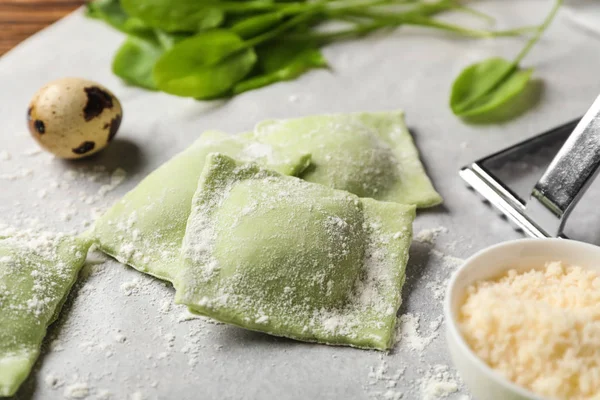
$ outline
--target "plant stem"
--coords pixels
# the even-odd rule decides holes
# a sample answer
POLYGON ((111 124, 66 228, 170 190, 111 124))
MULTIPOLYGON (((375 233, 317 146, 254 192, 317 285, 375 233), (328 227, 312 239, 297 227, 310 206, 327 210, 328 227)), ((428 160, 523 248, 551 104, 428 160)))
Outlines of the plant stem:
MULTIPOLYGON (((277 37, 296 26, 315 18, 315 17, 332 9, 332 5, 334 5, 333 9, 339 12, 346 12, 358 8, 367 8, 377 5, 395 3, 406 3, 408 0, 362 0, 354 1, 338 0, 334 2, 326 0, 322 0, 309 4, 305 4, 302 13, 292 18, 273 29, 246 41, 245 48, 253 47, 277 37)), ((441 0, 445 2, 449 0, 441 0)), ((281 11, 285 12, 285 8, 281 11)))
POLYGON ((528 27, 502 31, 491 31, 470 29, 436 20, 429 17, 445 11, 457 9, 465 12, 464 6, 457 6, 456 1, 442 0, 435 3, 420 4, 407 11, 393 14, 376 12, 368 10, 351 11, 341 14, 337 19, 343 19, 349 17, 370 18, 372 22, 363 23, 351 28, 329 33, 313 33, 298 35, 288 35, 285 39, 294 40, 313 40, 323 44, 365 35, 377 30, 387 27, 393 28, 402 25, 409 25, 424 26, 473 37, 483 38, 520 35, 538 27, 528 27))
POLYGON ((457 5, 456 10, 469 14, 482 19, 486 21, 490 24, 494 24, 497 20, 493 17, 478 10, 465 6, 458 6, 457 5))
POLYGON ((246 41, 245 48, 253 47, 272 39, 282 34, 296 26, 305 22, 313 18, 318 14, 323 11, 326 0, 322 0, 313 4, 312 3, 309 10, 292 18, 273 29, 246 41))
POLYGON ((550 12, 542 23, 538 28, 534 36, 529 40, 525 46, 517 56, 514 61, 514 65, 518 65, 522 59, 526 56, 531 49, 538 41, 544 32, 553 20, 561 5, 564 0, 556 0, 553 7, 550 12))

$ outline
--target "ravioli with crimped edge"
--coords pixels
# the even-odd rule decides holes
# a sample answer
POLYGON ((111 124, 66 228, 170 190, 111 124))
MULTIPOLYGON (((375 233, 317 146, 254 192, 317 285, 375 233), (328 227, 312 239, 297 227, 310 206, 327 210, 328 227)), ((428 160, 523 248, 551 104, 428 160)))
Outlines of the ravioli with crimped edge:
POLYGON ((435 190, 421 163, 418 151, 406 126, 402 110, 388 112, 369 112, 312 116, 294 119, 266 121, 258 124, 255 129, 256 139, 261 142, 274 144, 303 153, 311 154, 311 166, 305 170, 301 177, 310 182, 319 183, 336 189, 348 191, 362 197, 369 197, 379 200, 416 205, 420 208, 435 206, 442 202, 442 198, 435 190))
POLYGON ((301 340, 383 350, 391 348, 412 233, 412 222, 415 216, 415 206, 373 200, 280 174, 260 167, 256 164, 241 164, 223 154, 210 154, 207 159, 192 204, 182 248, 182 269, 174 282, 177 302, 186 305, 194 312, 245 328, 301 340))
POLYGON ((295 151, 291 154, 286 150, 275 145, 261 144, 252 139, 253 134, 230 135, 215 131, 204 132, 193 145, 154 171, 112 207, 107 213, 97 220, 91 235, 102 251, 131 266, 140 271, 171 282, 179 270, 179 254, 193 195, 207 155, 211 152, 219 151, 242 159, 260 162, 284 174, 297 174, 308 166, 310 157, 295 151))

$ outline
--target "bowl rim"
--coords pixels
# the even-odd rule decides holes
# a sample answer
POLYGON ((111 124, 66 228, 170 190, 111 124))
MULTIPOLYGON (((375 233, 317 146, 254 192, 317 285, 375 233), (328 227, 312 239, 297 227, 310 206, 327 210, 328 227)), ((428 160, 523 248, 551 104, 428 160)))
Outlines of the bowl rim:
POLYGON ((558 238, 523 238, 502 242, 485 248, 477 252, 465 260, 462 264, 452 275, 447 285, 444 301, 444 314, 446 322, 447 333, 452 336, 459 352, 478 368, 490 379, 496 383, 507 388, 519 395, 534 400, 549 400, 549 399, 533 392, 511 381, 503 376, 488 365, 479 357, 474 352, 466 342, 462 334, 458 328, 458 324, 452 309, 452 298, 457 281, 465 269, 475 261, 488 253, 499 249, 517 246, 538 244, 542 242, 549 246, 560 243, 561 246, 572 246, 576 248, 591 250, 600 251, 600 247, 595 245, 573 240, 558 238))

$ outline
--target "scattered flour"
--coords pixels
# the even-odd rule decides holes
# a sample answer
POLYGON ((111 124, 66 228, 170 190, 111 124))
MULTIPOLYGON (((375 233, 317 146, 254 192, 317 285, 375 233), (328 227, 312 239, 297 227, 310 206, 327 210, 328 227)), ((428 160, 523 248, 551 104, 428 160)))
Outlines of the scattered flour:
POLYGON ((427 283, 426 286, 427 289, 431 290, 434 299, 439 301, 443 301, 447 287, 448 279, 443 279, 445 280, 432 280, 427 283))
POLYGON ((102 185, 98 191, 98 196, 104 197, 107 193, 113 190, 123 183, 127 175, 126 171, 121 168, 117 168, 111 175, 109 184, 102 185))
POLYGON ((400 317, 399 323, 397 327, 396 340, 401 342, 405 342, 410 350, 419 352, 423 352, 428 345, 439 335, 439 328, 443 320, 443 316, 439 316, 429 324, 429 335, 423 337, 420 331, 420 316, 412 313, 406 313, 400 317))
POLYGON ((64 350, 64 346, 62 342, 58 339, 54 339, 56 340, 51 341, 49 347, 50 351, 55 352, 60 352, 64 350))
POLYGON ((186 308, 183 312, 179 314, 176 321, 179 323, 185 322, 198 319, 201 319, 206 318, 197 314, 192 313, 186 308))
POLYGON ((32 177, 34 173, 32 169, 25 168, 21 168, 17 172, 10 174, 0 174, 0 180, 4 180, 13 181, 27 178, 32 177))
POLYGON ((420 381, 420 385, 422 400, 432 400, 441 398, 445 398, 459 390, 459 385, 456 379, 451 373, 449 367, 446 365, 438 364, 429 368, 424 377, 420 381))
POLYGON ((37 191, 37 197, 41 199, 42 199, 46 198, 48 193, 46 189, 41 189, 37 191))
POLYGON ((127 339, 125 335, 118 333, 114 336, 115 341, 119 343, 125 343, 127 339))
POLYGON ((76 382, 76 383, 69 385, 65 387, 64 396, 69 399, 83 399, 87 397, 90 393, 90 388, 86 382, 76 382))
POLYGON ((172 301, 169 299, 165 300, 164 300, 161 305, 160 310, 161 313, 167 314, 171 311, 172 307, 172 301))
POLYGON ((447 269, 453 270, 463 264, 465 260, 463 259, 448 255, 437 250, 431 248, 430 254, 438 258, 442 261, 442 266, 447 269))
POLYGON ((422 243, 429 244, 433 245, 437 239, 438 235, 442 233, 447 233, 448 231, 447 227, 440 226, 440 227, 428 229, 424 229, 418 232, 416 236, 415 235, 415 240, 422 243))
POLYGON ((39 148, 31 148, 29 149, 25 149, 27 150, 23 151, 23 155, 28 156, 34 156, 38 155, 42 153, 42 150, 39 148))
POLYGON ((110 391, 103 389, 101 390, 99 390, 96 396, 98 400, 109 400, 112 398, 112 394, 110 391))
POLYGON ((380 382, 384 382, 385 386, 389 388, 395 387, 398 381, 402 376, 406 370, 406 366, 396 370, 393 375, 389 375, 388 372, 389 369, 386 361, 382 360, 378 367, 371 366, 368 375, 369 380, 368 383, 370 385, 374 385, 380 382))
POLYGON ((143 394, 139 391, 135 391, 137 392, 132 393, 130 397, 129 396, 130 400, 144 400, 145 398, 143 394))
POLYGON ((381 390, 370 390, 370 397, 373 397, 377 399, 388 400, 394 400, 404 398, 404 393, 395 389, 399 381, 403 376, 406 370, 405 366, 395 370, 394 374, 390 374, 388 365, 386 361, 380 358, 381 362, 378 366, 372 366, 369 368, 368 379, 368 384, 371 388, 375 386, 381 390))
POLYGON ((172 333, 168 333, 163 336, 163 337, 166 343, 166 346, 170 348, 174 347, 175 343, 175 335, 172 333))
POLYGON ((64 382, 58 377, 51 373, 47 373, 44 379, 45 384, 50 388, 54 390, 59 388, 64 385, 64 382))
POLYGON ((136 278, 137 279, 131 280, 132 281, 122 283, 120 287, 123 292, 126 296, 131 296, 132 294, 136 294, 140 292, 142 283, 140 279, 136 278))
POLYGON ((12 157, 10 153, 6 151, 0 151, 0 161, 7 161, 11 160, 12 157))

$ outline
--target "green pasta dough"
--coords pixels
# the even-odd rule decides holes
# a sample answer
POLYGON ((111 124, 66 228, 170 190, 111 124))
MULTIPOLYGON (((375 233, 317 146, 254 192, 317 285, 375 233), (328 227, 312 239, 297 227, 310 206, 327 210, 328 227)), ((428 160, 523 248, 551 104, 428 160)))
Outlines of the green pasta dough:
POLYGON ((361 197, 369 197, 377 200, 390 201, 406 204, 414 204, 420 207, 431 207, 442 202, 440 195, 436 192, 421 163, 418 151, 405 124, 403 111, 389 112, 357 113, 313 116, 287 120, 273 120, 259 123, 255 129, 256 139, 261 142, 274 144, 303 153, 311 153, 311 165, 300 177, 306 180, 353 193, 361 197))
POLYGON ((0 236, 0 397, 13 395, 28 375, 40 353, 40 348, 48 326, 55 320, 85 260, 90 243, 60 234, 18 232, 14 231, 7 235, 0 236))
POLYGON ((224 155, 211 153, 208 157, 193 199, 181 252, 182 262, 181 271, 175 281, 176 301, 186 305, 194 312, 246 328, 301 340, 384 350, 391 346, 412 233, 412 222, 415 216, 415 207, 365 198, 264 169, 256 164, 241 164, 224 155))
POLYGON ((245 160, 258 161, 282 173, 293 175, 298 174, 308 166, 310 157, 304 153, 295 151, 290 152, 275 145, 261 144, 253 140, 253 134, 249 133, 233 136, 214 131, 204 133, 192 146, 154 171, 96 222, 92 235, 101 249, 121 262, 130 265, 138 270, 171 282, 179 269, 179 254, 187 220, 190 212, 191 202, 207 154, 218 151, 245 160))

